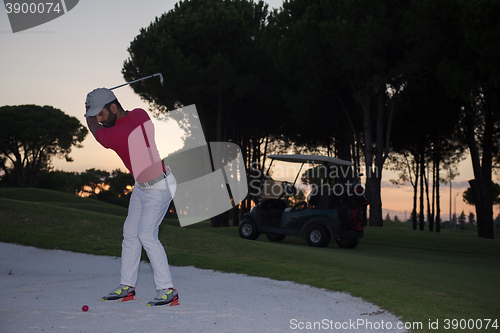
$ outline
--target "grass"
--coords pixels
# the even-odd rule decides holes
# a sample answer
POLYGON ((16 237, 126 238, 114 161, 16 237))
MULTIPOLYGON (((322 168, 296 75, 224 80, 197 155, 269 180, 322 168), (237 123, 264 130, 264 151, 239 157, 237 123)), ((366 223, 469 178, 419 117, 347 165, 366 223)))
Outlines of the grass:
POLYGON ((62 207, 73 208, 114 215, 126 216, 129 209, 115 205, 111 205, 95 199, 87 198, 83 198, 76 195, 72 195, 62 192, 42 189, 22 188, 0 188, 0 198, 47 204, 62 207))
MULTIPOLYGON (((263 234, 256 242, 239 238, 237 227, 211 228, 207 221, 180 229, 176 220, 165 219, 160 231, 160 238, 166 249, 171 264, 179 266, 190 265, 197 267, 291 281, 337 291, 344 291, 373 303, 401 317, 404 322, 423 322, 423 331, 444 332, 443 323, 445 319, 500 319, 500 243, 496 240, 479 239, 474 231, 444 229, 440 234, 412 230, 409 224, 386 222, 383 228, 366 228, 365 237, 355 250, 341 249, 334 242, 326 248, 311 248, 302 238, 288 237, 281 243, 271 243, 263 234), (426 330, 429 321, 440 321, 440 330, 426 330)), ((121 230, 124 219, 120 207, 116 207, 118 215, 113 214, 115 206, 48 190, 18 189, 0 189, 0 241, 102 255, 119 256, 121 247, 121 230)))

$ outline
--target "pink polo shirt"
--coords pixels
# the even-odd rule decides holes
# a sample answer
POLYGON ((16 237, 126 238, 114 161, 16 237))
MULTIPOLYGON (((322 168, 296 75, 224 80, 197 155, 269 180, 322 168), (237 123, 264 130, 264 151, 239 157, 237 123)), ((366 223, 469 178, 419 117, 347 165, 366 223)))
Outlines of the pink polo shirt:
POLYGON ((142 109, 138 108, 131 111, 125 116, 116 120, 115 125, 111 127, 98 129, 95 134, 96 140, 105 148, 114 150, 121 159, 126 167, 138 182, 145 183, 154 179, 165 172, 165 168, 160 158, 154 138, 154 126, 148 114, 142 109))

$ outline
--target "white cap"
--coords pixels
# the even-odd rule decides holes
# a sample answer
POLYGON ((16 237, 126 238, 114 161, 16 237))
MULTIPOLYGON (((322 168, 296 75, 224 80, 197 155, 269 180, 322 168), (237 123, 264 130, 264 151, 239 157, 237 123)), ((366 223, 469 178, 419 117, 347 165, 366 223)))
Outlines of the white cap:
POLYGON ((112 91, 106 88, 98 88, 87 94, 85 105, 88 109, 84 117, 92 117, 97 115, 103 108, 107 104, 115 100, 117 98, 112 91))

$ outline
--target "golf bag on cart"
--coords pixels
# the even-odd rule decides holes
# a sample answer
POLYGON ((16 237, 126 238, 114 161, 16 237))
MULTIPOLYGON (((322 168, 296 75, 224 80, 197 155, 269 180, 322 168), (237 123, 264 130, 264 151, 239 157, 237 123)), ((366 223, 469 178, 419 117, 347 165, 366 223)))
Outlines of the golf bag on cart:
POLYGON ((338 204, 336 208, 342 223, 342 229, 345 231, 363 231, 367 223, 366 218, 368 200, 364 194, 364 188, 358 183, 354 186, 345 186, 345 193, 341 196, 338 204))

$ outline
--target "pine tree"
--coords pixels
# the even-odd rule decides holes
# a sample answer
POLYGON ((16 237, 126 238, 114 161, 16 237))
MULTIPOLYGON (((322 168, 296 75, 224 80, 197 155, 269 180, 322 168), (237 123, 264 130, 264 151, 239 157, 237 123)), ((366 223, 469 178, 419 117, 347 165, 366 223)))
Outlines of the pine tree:
POLYGON ((449 228, 456 228, 457 221, 457 217, 455 212, 452 217, 452 220, 450 222, 449 228))
POLYGON ((475 221, 475 217, 474 213, 470 212, 468 217, 469 221, 469 225, 472 227, 474 227, 475 221))
POLYGON ((462 212, 458 218, 458 224, 460 227, 460 229, 464 229, 466 222, 466 216, 463 210, 462 212))

